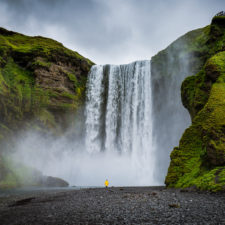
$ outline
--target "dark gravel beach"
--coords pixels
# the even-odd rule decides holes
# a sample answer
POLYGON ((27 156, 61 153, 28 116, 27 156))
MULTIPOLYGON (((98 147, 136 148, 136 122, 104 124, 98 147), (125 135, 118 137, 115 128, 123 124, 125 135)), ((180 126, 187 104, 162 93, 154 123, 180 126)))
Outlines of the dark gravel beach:
POLYGON ((52 224, 57 225, 76 224, 161 224, 159 225, 167 224, 171 225, 180 224, 210 224, 214 225, 219 224, 225 224, 225 193, 211 193, 191 191, 183 191, 171 189, 166 189, 163 187, 114 187, 106 189, 104 188, 96 188, 76 190, 58 190, 35 192, 30 192, 0 197, 0 225, 14 224, 21 225, 39 225, 52 224))

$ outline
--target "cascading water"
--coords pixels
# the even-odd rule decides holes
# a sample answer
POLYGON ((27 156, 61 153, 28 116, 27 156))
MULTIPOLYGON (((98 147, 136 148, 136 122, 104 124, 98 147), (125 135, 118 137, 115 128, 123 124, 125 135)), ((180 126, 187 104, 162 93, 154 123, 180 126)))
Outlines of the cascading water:
MULTIPOLYGON (((86 151, 94 157, 99 155, 104 160, 117 162, 114 167, 119 166, 122 171, 117 173, 116 176, 121 176, 121 178, 129 176, 131 184, 136 185, 155 185, 153 176, 154 170, 154 149, 152 143, 152 109, 150 61, 139 61, 125 65, 96 65, 92 67, 89 75, 87 87, 86 116, 86 151), (124 165, 129 174, 122 172, 124 165)), ((117 177, 118 181, 121 179, 117 177)))
POLYGON ((180 94, 181 83, 186 77, 199 71, 202 65, 198 60, 198 56, 186 54, 185 42, 181 41, 155 56, 149 61, 140 61, 125 65, 117 65, 92 66, 87 83, 86 118, 84 118, 83 108, 72 118, 73 124, 64 136, 55 140, 52 134, 43 136, 32 130, 23 134, 18 138, 13 157, 20 160, 24 164, 36 168, 45 174, 66 179, 71 185, 86 186, 99 186, 104 184, 104 180, 108 178, 110 185, 118 186, 137 185, 162 185, 164 181, 170 160, 169 155, 173 148, 179 144, 179 140, 184 130, 190 123, 190 116, 181 103, 180 94))
POLYGON ((41 136, 34 132, 26 133, 18 139, 14 157, 27 165, 35 168, 49 175, 63 178, 72 185, 85 186, 100 186, 104 184, 104 180, 108 178, 110 186, 147 185, 162 185, 165 177, 169 162, 169 154, 173 147, 177 145, 181 134, 188 125, 190 119, 188 114, 183 107, 180 100, 180 89, 181 83, 185 77, 192 73, 189 68, 188 59, 180 57, 171 57, 170 53, 163 64, 158 64, 158 61, 140 61, 125 65, 116 65, 93 66, 90 71, 87 84, 86 119, 82 110, 76 115, 74 124, 65 136, 55 139, 51 136, 41 136))

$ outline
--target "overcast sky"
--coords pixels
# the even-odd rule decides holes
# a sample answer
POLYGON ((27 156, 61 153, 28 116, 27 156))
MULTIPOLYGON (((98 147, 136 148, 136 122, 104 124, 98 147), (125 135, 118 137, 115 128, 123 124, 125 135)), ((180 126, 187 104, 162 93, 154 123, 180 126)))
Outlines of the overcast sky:
POLYGON ((98 64, 112 63, 117 64, 128 63, 136 60, 145 59, 149 59, 159 51, 163 49, 180 36, 191 30, 205 26, 209 24, 213 16, 218 12, 225 9, 225 0, 120 0, 0 0, 0 26, 12 30, 29 35, 40 35, 52 38, 63 43, 67 47, 78 52, 98 64))

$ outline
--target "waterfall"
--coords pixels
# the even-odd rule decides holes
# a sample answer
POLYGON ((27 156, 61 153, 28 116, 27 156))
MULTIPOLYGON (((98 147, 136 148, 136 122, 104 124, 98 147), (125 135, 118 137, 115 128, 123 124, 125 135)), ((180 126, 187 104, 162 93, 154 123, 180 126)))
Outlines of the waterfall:
MULTIPOLYGON (((121 158, 121 163, 127 163, 126 167, 132 171, 131 179, 133 179, 133 184, 146 185, 154 185, 154 150, 152 142, 152 117, 151 76, 150 61, 139 61, 125 65, 96 65, 92 67, 89 75, 87 84, 86 117, 86 136, 85 141, 86 147, 86 151, 93 156, 101 155, 103 161, 105 155, 112 155, 106 159, 110 160, 114 157, 121 158)), ((120 176, 125 176, 122 172, 120 176)))
POLYGON ((86 89, 85 117, 82 109, 75 117, 75 127, 72 126, 70 131, 66 135, 56 139, 51 136, 42 136, 33 132, 29 132, 19 138, 17 149, 16 159, 20 159, 28 165, 52 176, 61 177, 70 183, 70 185, 81 186, 103 186, 105 179, 109 179, 109 186, 121 186, 156 185, 161 184, 154 175, 159 169, 155 170, 157 157, 152 137, 153 135, 153 113, 152 82, 150 61, 139 61, 125 65, 96 65, 92 67, 88 77, 86 89))

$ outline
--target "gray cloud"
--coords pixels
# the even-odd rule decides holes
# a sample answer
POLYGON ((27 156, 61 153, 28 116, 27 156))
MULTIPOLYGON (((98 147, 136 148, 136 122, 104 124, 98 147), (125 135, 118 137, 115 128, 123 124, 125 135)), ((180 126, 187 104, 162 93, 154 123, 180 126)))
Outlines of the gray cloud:
POLYGON ((77 51, 97 63, 127 63, 139 59, 148 59, 153 55, 164 48, 181 35, 189 31, 209 24, 213 15, 224 9, 224 4, 223 0, 159 0, 157 1, 151 0, 69 0, 0 0, 0 26, 30 35, 40 35, 50 37, 62 42, 65 46, 77 51))

